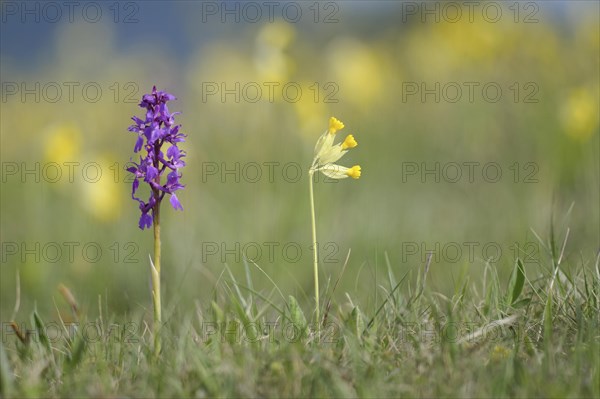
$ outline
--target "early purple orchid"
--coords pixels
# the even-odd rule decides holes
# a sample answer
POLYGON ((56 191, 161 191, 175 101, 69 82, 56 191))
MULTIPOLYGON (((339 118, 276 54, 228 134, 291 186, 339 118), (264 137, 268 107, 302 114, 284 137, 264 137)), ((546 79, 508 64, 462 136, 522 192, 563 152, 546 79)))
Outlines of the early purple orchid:
POLYGON ((146 157, 139 156, 139 163, 132 162, 133 166, 126 169, 134 176, 131 197, 138 202, 141 213, 138 225, 141 230, 154 226, 154 257, 150 259, 152 283, 152 295, 154 307, 154 348, 156 357, 161 354, 161 343, 160 328, 162 323, 160 278, 161 266, 160 213, 161 202, 166 194, 170 194, 170 202, 175 210, 184 210, 175 192, 185 187, 179 181, 182 176, 180 171, 185 165, 184 159, 186 153, 178 148, 177 144, 184 141, 185 135, 180 132, 180 125, 175 125, 174 117, 178 112, 170 113, 166 102, 176 99, 172 94, 162 91, 158 91, 154 85, 151 93, 143 96, 139 106, 146 109, 145 120, 136 116, 132 117, 134 124, 127 129, 137 134, 137 138, 134 148, 135 154, 145 148, 146 152, 146 157), (148 184, 150 191, 150 196, 147 202, 137 197, 136 193, 140 186, 140 180, 148 184), (162 150, 164 143, 169 143, 165 154, 162 150), (162 178, 166 173, 166 181, 163 185, 162 178))
POLYGON ((185 163, 182 159, 186 153, 177 147, 177 143, 184 141, 185 134, 180 133, 180 125, 175 125, 174 116, 180 112, 170 113, 166 103, 177 98, 171 94, 163 91, 157 91, 155 85, 151 93, 143 96, 139 106, 146 109, 145 121, 133 115, 134 124, 127 129, 139 135, 134 147, 135 154, 144 148, 147 152, 145 158, 140 157, 140 162, 126 169, 134 175, 132 188, 132 198, 139 202, 139 208, 142 212, 139 222, 140 229, 151 227, 160 207, 162 200, 167 193, 171 196, 170 202, 174 209, 184 210, 175 192, 185 187, 178 181, 181 177, 180 169, 184 167, 185 163), (140 179, 147 183, 151 190, 150 199, 146 202, 135 196, 140 184, 140 179), (166 142, 170 144, 165 156, 161 149, 166 142), (166 170, 168 174, 166 183, 162 184, 161 179, 166 170))

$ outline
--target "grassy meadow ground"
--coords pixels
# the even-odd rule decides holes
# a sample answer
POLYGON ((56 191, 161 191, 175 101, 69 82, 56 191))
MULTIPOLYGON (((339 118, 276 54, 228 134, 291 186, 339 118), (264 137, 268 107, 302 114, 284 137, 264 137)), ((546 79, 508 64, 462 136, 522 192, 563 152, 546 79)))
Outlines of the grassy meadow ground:
MULTIPOLYGON (((118 2, 98 2, 103 20, 93 23, 77 14, 71 23, 65 8, 59 22, 47 21, 55 1, 35 20, 31 14, 10 11, 26 2, 1 2, 0 194, 0 397, 539 397, 600 398, 600 116, 600 3, 587 1, 486 2, 502 10, 496 21, 477 7, 470 22, 467 2, 461 3, 462 19, 449 21, 452 14, 420 15, 421 2, 372 1, 290 2, 304 11, 299 22, 280 17, 250 21, 211 13, 225 2, 118 2), (144 116, 137 103, 154 85, 178 96, 169 106, 187 137, 180 147, 188 153, 178 196, 185 210, 175 212, 166 202, 161 211, 162 251, 163 348, 159 359, 153 356, 153 320, 149 257, 153 250, 152 232, 137 228, 139 213, 124 166, 134 155, 135 134, 127 131, 133 115, 144 116), (352 133, 359 144, 338 162, 345 166, 362 165, 362 177, 331 182, 320 175, 314 185, 321 300, 320 323, 315 311, 308 171, 316 142, 332 115, 345 122, 338 141, 352 133)), ((457 3, 427 2, 439 12, 452 12, 457 3)))
MULTIPOLYGON (((150 330, 142 315, 114 316, 105 308, 96 319, 89 319, 63 287, 64 300, 58 307, 71 307, 76 322, 45 324, 37 313, 32 314, 31 321, 18 328, 24 341, 0 346, 2 394, 6 397, 377 397, 598 397, 600 393, 600 343, 599 339, 600 281, 598 258, 578 264, 565 264, 559 243, 550 240, 546 262, 533 277, 525 277, 522 260, 518 259, 509 281, 500 280, 494 267, 488 265, 484 281, 473 281, 465 274, 455 282, 454 294, 447 296, 428 289, 425 268, 396 277, 386 262, 387 278, 381 282, 381 297, 377 307, 362 308, 349 292, 342 303, 327 300, 321 326, 310 323, 294 297, 286 298, 277 286, 263 293, 253 290, 252 275, 263 270, 247 264, 247 279, 240 281, 225 275, 214 289, 211 307, 198 304, 195 309, 180 309, 175 302, 167 306, 163 351, 158 359, 154 357, 150 330)), ((327 291, 335 290, 334 282, 327 291)))

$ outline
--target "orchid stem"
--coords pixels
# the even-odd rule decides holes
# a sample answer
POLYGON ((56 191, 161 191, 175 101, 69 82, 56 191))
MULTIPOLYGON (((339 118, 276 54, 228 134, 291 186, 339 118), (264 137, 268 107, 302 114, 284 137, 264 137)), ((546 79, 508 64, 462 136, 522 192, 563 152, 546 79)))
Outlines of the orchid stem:
POLYGON ((313 172, 312 169, 309 173, 310 201, 311 207, 312 233, 312 240, 314 261, 313 265, 314 277, 315 301, 316 305, 315 310, 317 326, 317 333, 319 336, 320 328, 320 315, 319 292, 319 286, 318 259, 318 251, 316 233, 316 225, 315 210, 314 201, 313 178, 313 172))
POLYGON ((161 319, 161 294, 160 281, 161 259, 160 221, 160 202, 157 202, 154 208, 153 222, 154 230, 154 266, 152 272, 152 283, 154 312, 154 352, 157 358, 161 350, 161 339, 160 335, 161 319))

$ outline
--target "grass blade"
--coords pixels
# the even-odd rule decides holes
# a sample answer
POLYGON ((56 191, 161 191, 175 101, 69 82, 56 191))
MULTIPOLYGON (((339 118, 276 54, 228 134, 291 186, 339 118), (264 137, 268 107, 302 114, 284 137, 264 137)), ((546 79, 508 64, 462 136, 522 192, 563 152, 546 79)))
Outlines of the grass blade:
POLYGON ((401 279, 392 290, 389 294, 386 299, 380 306, 373 317, 371 319, 363 332, 363 335, 373 324, 375 319, 383 309, 390 299, 394 293, 400 286, 404 281, 410 272, 408 270, 401 279))
POLYGON ((33 311, 33 319, 35 328, 36 328, 40 343, 41 343, 43 347, 47 349, 50 353, 51 347, 49 339, 46 333, 45 327, 43 322, 41 318, 38 314, 37 311, 33 311))
POLYGON ((523 263, 518 257, 517 260, 514 272, 514 281, 513 285, 511 301, 511 305, 515 303, 519 297, 522 291, 524 285, 525 277, 523 263))

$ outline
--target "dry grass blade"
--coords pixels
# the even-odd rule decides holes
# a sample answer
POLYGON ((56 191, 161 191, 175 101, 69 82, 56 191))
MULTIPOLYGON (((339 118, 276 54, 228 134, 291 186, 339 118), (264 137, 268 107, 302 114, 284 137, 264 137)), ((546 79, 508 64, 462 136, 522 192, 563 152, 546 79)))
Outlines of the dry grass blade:
POLYGON ((474 332, 464 337, 458 341, 459 344, 463 344, 477 339, 489 332, 493 329, 504 326, 512 324, 519 317, 516 315, 512 315, 505 318, 493 321, 485 325, 474 332))
POLYGON ((58 289, 60 293, 68 304, 69 304, 73 312, 75 317, 78 318, 79 314, 79 307, 77 302, 74 296, 68 287, 66 287, 63 283, 59 284, 58 289))
POLYGON ((23 344, 27 344, 29 340, 28 339, 29 336, 24 334, 23 333, 20 329, 18 325, 13 321, 11 321, 10 324, 11 327, 19 339, 23 344))

